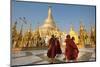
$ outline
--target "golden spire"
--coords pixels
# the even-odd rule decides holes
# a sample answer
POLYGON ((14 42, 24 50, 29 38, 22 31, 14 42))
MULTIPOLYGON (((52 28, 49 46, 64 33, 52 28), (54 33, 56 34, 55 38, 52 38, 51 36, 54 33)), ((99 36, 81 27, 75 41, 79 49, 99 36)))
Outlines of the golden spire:
POLYGON ((49 27, 52 28, 56 28, 56 26, 52 15, 52 11, 51 6, 47 6, 49 7, 48 10, 48 15, 44 22, 43 29, 45 26, 45 28, 49 27))
POLYGON ((75 43, 78 43, 78 34, 74 31, 74 27, 73 24, 71 24, 69 33, 71 37, 74 37, 75 39, 75 43))
POLYGON ((72 23, 71 22, 70 31, 74 31, 74 28, 72 23))
POLYGON ((80 30, 84 30, 84 25, 83 27, 82 18, 80 21, 80 30))
POLYGON ((49 6, 48 13, 48 17, 49 19, 53 19, 52 14, 51 6, 49 6))

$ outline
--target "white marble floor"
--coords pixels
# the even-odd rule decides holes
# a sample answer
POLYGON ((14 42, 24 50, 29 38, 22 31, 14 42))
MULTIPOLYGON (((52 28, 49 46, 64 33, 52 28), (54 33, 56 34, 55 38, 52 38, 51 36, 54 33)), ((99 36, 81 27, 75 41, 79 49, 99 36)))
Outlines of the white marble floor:
MULTIPOLYGON (((46 56, 47 50, 35 50, 31 51, 21 51, 16 54, 12 54, 11 64, 12 66, 17 65, 23 65, 34 64, 32 65, 37 64, 46 64, 50 63, 48 57, 46 56)), ((78 60, 76 61, 90 61, 93 60, 91 61, 95 60, 95 50, 92 48, 81 48, 83 49, 79 49, 79 51, 78 60)), ((67 62, 64 60, 63 61, 64 55, 62 54, 61 56, 57 57, 56 56, 57 64, 59 61, 59 63, 63 62, 67 62)))

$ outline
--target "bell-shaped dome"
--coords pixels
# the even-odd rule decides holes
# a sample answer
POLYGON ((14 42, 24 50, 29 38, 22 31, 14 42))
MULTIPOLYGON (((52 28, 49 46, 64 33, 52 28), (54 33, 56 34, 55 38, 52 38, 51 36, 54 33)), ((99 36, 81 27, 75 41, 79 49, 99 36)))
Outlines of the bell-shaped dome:
POLYGON ((52 14, 51 6, 49 6, 48 13, 48 15, 45 21, 44 22, 44 26, 43 24, 42 28, 56 28, 56 27, 52 14))

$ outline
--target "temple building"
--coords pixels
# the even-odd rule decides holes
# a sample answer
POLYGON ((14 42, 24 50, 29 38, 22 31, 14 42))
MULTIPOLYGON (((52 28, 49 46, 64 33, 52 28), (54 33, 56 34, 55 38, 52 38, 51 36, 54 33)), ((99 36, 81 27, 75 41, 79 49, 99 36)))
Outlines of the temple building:
POLYGON ((90 37, 90 42, 92 47, 95 47, 96 41, 96 31, 95 26, 91 26, 90 37))
POLYGON ((79 47, 84 47, 85 43, 85 34, 84 36, 85 32, 84 25, 83 27, 82 21, 80 21, 80 25, 79 34, 79 47))
POLYGON ((75 38, 75 43, 77 44, 79 42, 78 39, 78 35, 74 30, 73 26, 71 24, 70 31, 69 32, 70 36, 75 38))
POLYGON ((18 34, 18 32, 16 28, 17 22, 15 22, 13 26, 11 32, 12 30, 12 47, 15 47, 16 45, 18 34))

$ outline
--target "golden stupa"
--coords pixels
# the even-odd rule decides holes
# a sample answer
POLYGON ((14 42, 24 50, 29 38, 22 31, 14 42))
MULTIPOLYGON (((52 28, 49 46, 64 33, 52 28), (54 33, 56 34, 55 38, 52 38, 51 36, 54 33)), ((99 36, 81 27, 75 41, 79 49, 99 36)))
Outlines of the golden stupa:
POLYGON ((76 43, 80 42, 78 40, 78 35, 74 30, 73 26, 71 24, 70 31, 69 32, 70 36, 75 38, 75 43, 76 43))
POLYGON ((48 15, 46 19, 45 20, 43 25, 39 27, 39 32, 41 37, 48 37, 52 35, 53 34, 57 36, 59 36, 59 30, 56 25, 52 15, 52 11, 51 6, 49 6, 48 11, 48 15))

